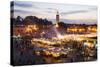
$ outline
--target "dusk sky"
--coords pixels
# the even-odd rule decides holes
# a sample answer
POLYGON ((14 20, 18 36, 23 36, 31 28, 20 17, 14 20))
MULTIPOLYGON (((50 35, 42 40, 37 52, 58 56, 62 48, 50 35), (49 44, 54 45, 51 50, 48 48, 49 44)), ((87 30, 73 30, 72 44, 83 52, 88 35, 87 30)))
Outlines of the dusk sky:
POLYGON ((25 17, 30 15, 39 17, 40 18, 55 19, 55 16, 58 9, 60 15, 60 19, 64 19, 75 20, 80 20, 93 21, 95 23, 97 19, 97 7, 95 6, 79 5, 67 4, 61 4, 49 3, 37 2, 23 1, 15 1, 14 4, 14 17, 20 16, 24 18, 25 17))

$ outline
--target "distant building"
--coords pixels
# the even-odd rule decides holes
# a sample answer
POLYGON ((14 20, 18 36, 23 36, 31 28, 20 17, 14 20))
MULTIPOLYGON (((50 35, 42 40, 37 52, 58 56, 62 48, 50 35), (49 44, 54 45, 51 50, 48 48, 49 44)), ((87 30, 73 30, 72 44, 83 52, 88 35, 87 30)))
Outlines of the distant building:
POLYGON ((56 19, 56 23, 59 23, 59 12, 57 10, 56 19))
POLYGON ((25 32, 25 26, 23 25, 24 26, 19 25, 17 26, 13 26, 13 36, 16 36, 21 35, 22 36, 25 32))

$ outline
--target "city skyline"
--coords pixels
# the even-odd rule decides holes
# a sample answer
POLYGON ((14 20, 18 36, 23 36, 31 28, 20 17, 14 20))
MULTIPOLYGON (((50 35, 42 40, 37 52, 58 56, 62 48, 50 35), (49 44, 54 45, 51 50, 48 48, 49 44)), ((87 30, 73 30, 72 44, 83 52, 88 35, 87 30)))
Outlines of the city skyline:
POLYGON ((27 2, 20 1, 22 2, 17 1, 15 2, 14 3, 14 17, 20 16, 24 18, 27 16, 31 15, 33 16, 37 16, 37 17, 45 19, 45 18, 54 22, 56 22, 53 20, 57 18, 55 18, 56 14, 56 11, 59 11, 60 19, 61 20, 76 20, 75 24, 76 22, 77 24, 77 20, 79 21, 83 21, 78 23, 82 23, 85 22, 91 24, 96 24, 97 22, 97 7, 95 6, 90 6, 84 5, 86 6, 82 5, 75 5, 69 4, 71 5, 67 4, 60 4, 48 3, 34 2, 29 2, 25 1, 27 2))

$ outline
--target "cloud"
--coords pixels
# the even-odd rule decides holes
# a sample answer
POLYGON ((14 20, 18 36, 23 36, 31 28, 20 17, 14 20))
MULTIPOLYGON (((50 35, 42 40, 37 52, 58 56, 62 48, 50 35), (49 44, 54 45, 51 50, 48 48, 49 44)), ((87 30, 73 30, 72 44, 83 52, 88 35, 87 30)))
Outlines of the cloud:
POLYGON ((43 11, 47 13, 54 13, 58 11, 58 9, 54 8, 44 8, 44 10, 43 11))
POLYGON ((32 13, 30 11, 20 10, 16 9, 15 11, 14 9, 14 12, 25 13, 32 13))
POLYGON ((15 8, 14 13, 17 13, 24 14, 31 15, 29 14, 34 15, 43 15, 43 13, 39 13, 35 11, 29 11, 16 9, 15 8))
MULTIPOLYGON (((97 7, 95 6, 94 6, 84 9, 83 7, 83 10, 75 10, 63 12, 60 12, 61 15, 74 14, 80 13, 84 13, 92 11, 96 11, 97 9, 97 7)), ((46 11, 49 13, 54 13, 56 11, 60 11, 56 8, 57 9, 53 8, 46 8, 51 11, 46 11)))
POLYGON ((15 6, 24 7, 32 7, 33 6, 31 2, 27 2, 26 0, 26 2, 20 1, 15 1, 14 4, 15 6))
MULTIPOLYGON (((72 11, 60 12, 60 15, 66 15, 71 14, 82 13, 89 12, 89 10, 78 10, 76 11, 72 11)), ((57 9, 53 9, 51 10, 45 10, 45 12, 50 13, 54 13, 58 10, 57 9)))
POLYGON ((82 13, 89 12, 89 10, 77 10, 79 11, 75 11, 65 12, 59 13, 62 15, 71 14, 82 13))
POLYGON ((61 14, 63 15, 70 14, 83 13, 84 13, 92 11, 96 11, 97 9, 97 7, 90 7, 92 8, 88 8, 87 10, 79 10, 66 12, 62 12, 61 14))
POLYGON ((91 7, 90 10, 97 10, 99 8, 95 7, 91 7))
POLYGON ((58 9, 52 8, 48 8, 47 9, 52 10, 56 10, 58 9))
POLYGON ((53 11, 49 11, 45 10, 46 13, 53 13, 53 11))

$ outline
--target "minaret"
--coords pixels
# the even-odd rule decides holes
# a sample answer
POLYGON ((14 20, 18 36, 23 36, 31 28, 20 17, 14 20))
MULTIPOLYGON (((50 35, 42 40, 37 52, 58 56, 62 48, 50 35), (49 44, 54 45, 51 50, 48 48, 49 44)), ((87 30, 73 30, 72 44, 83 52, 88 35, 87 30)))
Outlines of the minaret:
POLYGON ((59 12, 57 10, 56 19, 56 23, 59 23, 59 12))

